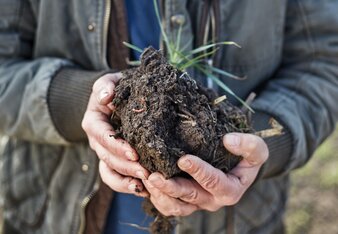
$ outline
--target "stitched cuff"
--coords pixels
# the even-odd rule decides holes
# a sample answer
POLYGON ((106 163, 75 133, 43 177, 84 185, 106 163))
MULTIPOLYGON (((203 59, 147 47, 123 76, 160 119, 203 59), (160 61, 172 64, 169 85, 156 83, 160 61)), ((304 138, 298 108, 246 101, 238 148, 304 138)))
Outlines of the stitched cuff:
MULTIPOLYGON (((282 173, 289 160, 291 156, 292 150, 292 136, 289 130, 285 127, 286 125, 279 121, 277 118, 273 117, 284 127, 283 131, 283 135, 266 138, 264 138, 269 150, 269 158, 262 167, 256 179, 265 178, 269 178, 278 175, 282 173)), ((257 111, 252 117, 252 123, 255 130, 258 131, 271 128, 269 124, 269 119, 270 121, 271 116, 265 113, 257 111)))
POLYGON ((79 142, 87 139, 86 135, 81 126, 81 122, 85 112, 94 82, 108 71, 87 71, 74 68, 62 68, 51 81, 48 92, 47 99, 50 114, 54 124, 59 133, 67 140, 71 142, 79 142))

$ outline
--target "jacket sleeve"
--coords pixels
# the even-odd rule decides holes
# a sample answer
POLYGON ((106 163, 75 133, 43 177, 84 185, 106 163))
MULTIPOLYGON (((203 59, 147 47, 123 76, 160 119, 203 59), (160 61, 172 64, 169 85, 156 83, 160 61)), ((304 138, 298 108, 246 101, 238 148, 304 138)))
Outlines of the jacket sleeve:
POLYGON ((34 37, 36 29, 36 24, 33 13, 26 1, 0 1, 0 46, 0 133, 12 137, 39 143, 58 144, 69 144, 70 141, 80 141, 86 139, 85 135, 80 126, 81 119, 86 107, 92 84, 101 72, 92 72, 77 68, 73 63, 66 59, 52 57, 34 58, 34 37), (61 116, 68 120, 66 125, 60 120, 61 116), (62 83, 68 78, 67 83, 62 83), (71 126, 70 130, 67 126, 71 126))
POLYGON ((292 151, 290 155, 279 155, 282 159, 271 155, 262 172, 262 177, 265 178, 285 173, 306 163, 316 149, 334 129, 338 116, 338 13, 338 2, 333 0, 314 1, 302 0, 289 0, 286 14, 283 56, 281 67, 275 76, 266 86, 253 104, 253 108, 261 112, 274 117, 282 123, 291 134, 292 138, 292 151))

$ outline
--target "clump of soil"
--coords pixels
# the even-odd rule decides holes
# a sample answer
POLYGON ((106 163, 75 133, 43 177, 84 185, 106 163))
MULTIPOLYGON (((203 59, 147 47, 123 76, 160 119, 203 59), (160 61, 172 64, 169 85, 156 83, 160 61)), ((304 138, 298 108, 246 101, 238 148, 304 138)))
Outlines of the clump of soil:
POLYGON ((111 119, 112 124, 118 135, 128 141, 140 156, 140 164, 151 172, 160 172, 167 178, 178 176, 186 176, 177 166, 178 159, 185 154, 190 154, 198 156, 215 167, 225 172, 229 172, 242 158, 233 155, 224 148, 221 138, 228 132, 253 132, 246 117, 241 111, 226 100, 217 104, 212 103, 217 97, 215 93, 198 85, 188 74, 178 70, 168 63, 160 52, 150 47, 143 52, 141 59, 141 64, 138 68, 126 71, 115 90, 115 97, 113 101, 115 108, 111 119))
POLYGON ((183 154, 190 154, 198 156, 215 167, 227 172, 239 162, 240 158, 229 153, 224 147, 222 141, 222 135, 231 132, 251 132, 246 116, 236 107, 231 104, 226 100, 215 105, 212 104, 216 97, 215 93, 200 86, 186 73, 181 72, 168 63, 160 52, 152 48, 147 48, 142 55, 140 67, 132 70, 127 70, 115 90, 115 97, 113 101, 115 108, 112 117, 112 123, 119 135, 130 143, 136 150, 140 157, 140 164, 151 172, 161 172, 167 178, 183 174, 177 165, 177 161, 183 154))

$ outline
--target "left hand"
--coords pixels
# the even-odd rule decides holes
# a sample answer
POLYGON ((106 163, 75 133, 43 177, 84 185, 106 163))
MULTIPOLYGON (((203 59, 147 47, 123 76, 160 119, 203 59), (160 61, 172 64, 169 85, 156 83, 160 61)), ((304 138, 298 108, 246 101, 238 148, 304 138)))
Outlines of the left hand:
POLYGON ((236 155, 241 155, 243 158, 238 165, 226 174, 197 157, 192 155, 186 155, 180 158, 178 165, 180 169, 191 175, 193 179, 187 179, 179 177, 165 180, 163 176, 158 172, 151 174, 147 180, 142 181, 150 194, 150 198, 155 207, 165 216, 185 216, 189 215, 195 211, 202 209, 210 211, 216 211, 222 207, 236 204, 254 181, 261 167, 268 157, 269 152, 267 146, 262 138, 251 134, 231 133, 224 136, 223 140, 225 148, 236 155))

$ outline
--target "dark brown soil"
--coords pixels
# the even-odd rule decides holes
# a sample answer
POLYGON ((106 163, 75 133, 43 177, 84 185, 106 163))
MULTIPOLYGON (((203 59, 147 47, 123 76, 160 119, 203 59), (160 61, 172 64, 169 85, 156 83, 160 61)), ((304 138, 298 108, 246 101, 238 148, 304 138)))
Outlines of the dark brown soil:
POLYGON ((197 155, 209 163, 225 172, 234 167, 239 161, 240 157, 234 156, 226 151, 222 143, 222 136, 229 132, 252 132, 244 114, 226 100, 216 105, 211 104, 217 97, 211 90, 207 90, 198 85, 191 77, 168 64, 160 52, 152 48, 144 50, 141 61, 141 66, 136 69, 126 71, 115 91, 115 97, 113 103, 116 108, 112 116, 112 124, 122 138, 126 139, 136 150, 140 157, 140 163, 151 172, 159 171, 167 178, 182 174, 176 163, 179 158, 185 154, 197 155))
POLYGON ((113 103, 115 107, 112 117, 112 124, 118 135, 128 141, 136 150, 140 157, 140 164, 151 172, 160 172, 167 178, 178 176, 187 176, 177 167, 177 160, 186 153, 198 156, 215 167, 227 172, 239 162, 241 158, 231 154, 223 147, 222 136, 230 132, 252 132, 246 117, 241 111, 226 100, 215 105, 213 101, 217 96, 213 92, 198 85, 189 75, 178 70, 169 64, 159 51, 149 47, 144 52, 141 58, 141 64, 138 68, 124 72, 124 76, 116 88, 113 103))

